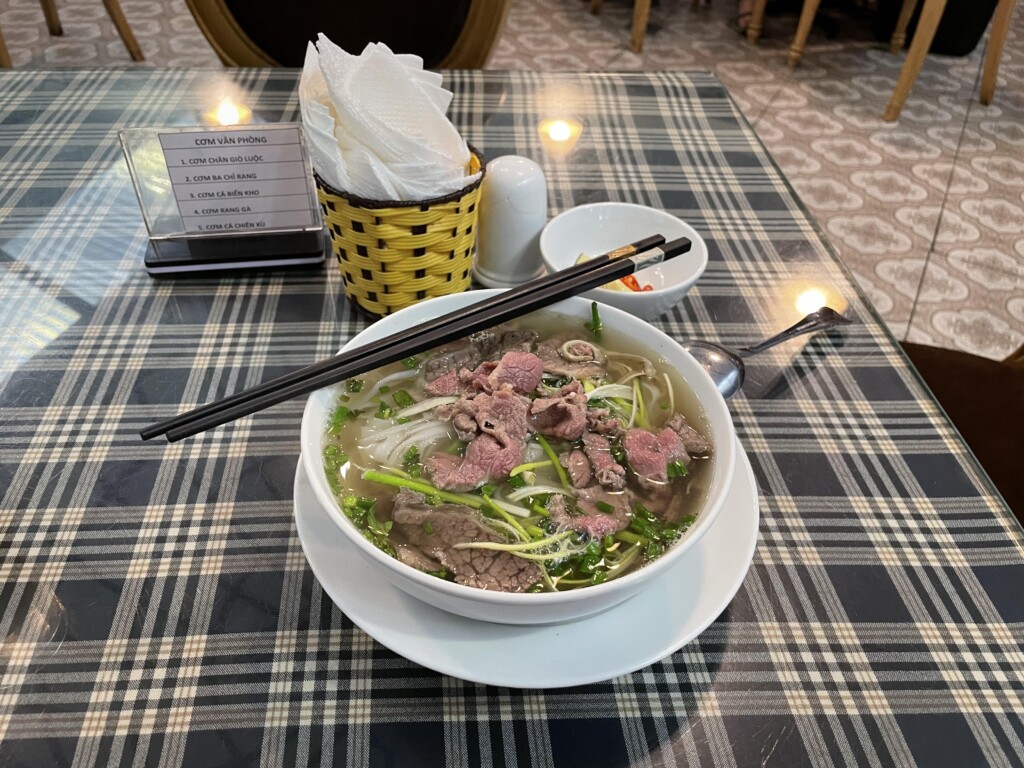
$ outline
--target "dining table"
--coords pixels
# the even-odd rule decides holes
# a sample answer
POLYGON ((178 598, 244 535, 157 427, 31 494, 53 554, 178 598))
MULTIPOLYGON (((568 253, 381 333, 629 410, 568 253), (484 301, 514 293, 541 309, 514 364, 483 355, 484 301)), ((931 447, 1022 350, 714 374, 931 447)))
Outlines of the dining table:
POLYGON ((626 201, 666 210, 693 226, 708 246, 708 268, 683 299, 651 324, 672 337, 744 346, 773 334, 824 303, 844 313, 852 324, 786 344, 749 360, 746 384, 728 404, 743 453, 742 488, 708 533, 701 555, 605 616, 562 625, 523 627, 457 620, 372 580, 311 498, 300 464, 301 398, 177 442, 140 439, 140 428, 328 356, 375 320, 346 300, 337 263, 151 277, 143 265, 148 235, 117 134, 125 128, 207 125, 211 107, 230 97, 254 124, 299 122, 298 70, 126 69, 0 71, 0 766, 587 766, 1024 766, 1024 532, 723 85, 711 72, 443 72, 453 124, 486 159, 525 155, 545 171, 549 216, 587 202, 626 201))

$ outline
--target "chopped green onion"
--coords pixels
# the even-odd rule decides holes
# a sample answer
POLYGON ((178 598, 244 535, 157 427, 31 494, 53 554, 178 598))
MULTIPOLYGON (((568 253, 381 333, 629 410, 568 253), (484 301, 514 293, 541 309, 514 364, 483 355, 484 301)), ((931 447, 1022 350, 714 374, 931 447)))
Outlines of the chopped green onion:
POLYGON ((426 534, 431 535, 434 533, 434 529, 430 521, 424 521, 422 525, 422 529, 426 534))
POLYGON ((375 415, 379 418, 389 419, 393 417, 395 413, 394 408, 381 401, 375 415))
POLYGON ((328 432, 332 434, 336 434, 346 422, 354 420, 359 415, 359 411, 350 409, 343 405, 339 405, 332 414, 329 425, 328 432))
POLYGON ((550 460, 545 460, 529 463, 521 464, 513 468, 510 473, 510 479, 519 475, 523 472, 552 465, 550 460))
POLYGON ((547 441, 540 434, 536 434, 536 438, 550 460, 564 488, 571 489, 571 484, 565 471, 553 450, 547 441))
POLYGON ((612 514, 615 510, 613 505, 603 501, 597 501, 595 504, 598 510, 606 514, 612 514))
POLYGON ((396 404, 401 408, 405 408, 415 404, 415 399, 404 390, 398 390, 392 396, 396 404))
POLYGON ((419 364, 418 360, 415 356, 411 356, 401 360, 401 364, 408 369, 412 369, 416 368, 419 364))
POLYGON ((687 468, 683 462, 678 460, 669 463, 667 469, 667 474, 669 479, 683 478, 687 476, 688 472, 687 468))
POLYGON ((508 485, 514 489, 518 489, 524 487, 526 484, 526 480, 522 476, 516 475, 511 475, 507 481, 508 485))
POLYGON ((591 306, 592 320, 584 324, 584 327, 592 333, 596 341, 600 341, 603 327, 600 316, 597 302, 592 302, 591 306))
POLYGON ((390 392, 390 387, 387 385, 383 385, 379 387, 378 392, 381 394, 386 394, 390 392))
POLYGON ((346 382, 346 388, 348 392, 353 393, 357 393, 361 391, 363 387, 364 381, 357 379, 351 379, 346 382))

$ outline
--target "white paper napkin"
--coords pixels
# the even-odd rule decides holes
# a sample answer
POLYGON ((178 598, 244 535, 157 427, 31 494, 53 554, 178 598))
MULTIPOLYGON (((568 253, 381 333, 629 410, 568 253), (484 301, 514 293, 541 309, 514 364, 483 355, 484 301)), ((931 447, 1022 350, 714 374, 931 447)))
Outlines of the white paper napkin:
POLYGON ((422 200, 455 192, 476 180, 479 175, 467 176, 470 154, 467 144, 445 115, 453 94, 442 87, 442 75, 424 70, 421 57, 394 53, 385 45, 371 43, 356 57, 320 35, 316 44, 309 44, 299 86, 300 110, 310 146, 310 156, 317 174, 328 184, 344 192, 376 200, 422 200))

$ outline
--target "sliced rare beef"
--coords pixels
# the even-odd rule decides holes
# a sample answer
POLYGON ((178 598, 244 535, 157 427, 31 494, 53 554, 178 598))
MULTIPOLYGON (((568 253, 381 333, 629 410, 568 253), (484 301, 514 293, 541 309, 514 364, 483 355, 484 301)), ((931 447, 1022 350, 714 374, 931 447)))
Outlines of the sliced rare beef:
POLYGON ((464 388, 464 391, 469 397, 481 392, 491 393, 492 389, 490 382, 490 375, 499 363, 492 361, 483 361, 472 370, 465 368, 460 370, 458 374, 464 388))
POLYGON ((510 351, 505 353, 489 376, 488 382, 492 390, 497 390, 505 386, 510 386, 513 391, 522 394, 529 394, 540 384, 544 369, 540 358, 529 352, 510 351))
POLYGON ((460 491, 469 491, 493 480, 505 480, 514 467, 521 463, 525 444, 521 441, 511 441, 503 445, 491 434, 481 434, 470 442, 463 457, 440 453, 435 453, 426 461, 425 466, 428 474, 435 485, 443 490, 460 491))
POLYGON ((435 397, 442 396, 463 395, 463 385, 456 370, 452 370, 444 373, 431 381, 426 382, 424 386, 424 391, 429 395, 435 397))
POLYGON ((635 428, 628 430, 622 442, 628 464, 639 478, 659 482, 666 482, 668 478, 668 464, 677 461, 687 464, 690 459, 682 440, 678 433, 671 429, 665 428, 655 433, 643 429, 635 428))
POLYGON ((530 428, 528 415, 532 405, 528 399, 509 390, 502 389, 489 394, 481 394, 472 399, 476 409, 476 420, 482 432, 492 435, 503 444, 514 441, 519 442, 525 441, 530 428))
POLYGON ((572 441, 581 438, 586 427, 587 400, 579 381, 573 381, 561 388, 557 394, 547 397, 538 397, 532 403, 530 410, 530 424, 534 431, 546 436, 550 436, 572 441))
POLYGON ((603 487, 615 490, 620 490, 624 487, 626 479, 626 469, 616 461, 611 452, 611 445, 608 439, 602 435, 588 432, 583 435, 584 452, 590 463, 593 475, 597 482, 603 487))
POLYGON ((610 494, 599 488, 591 487, 580 491, 576 502, 579 509, 576 514, 571 514, 564 496, 554 495, 548 500, 547 507, 551 519, 561 527, 585 533, 596 539, 625 529, 629 524, 628 494, 610 494), (602 510, 597 506, 598 502, 614 511, 609 513, 602 510))
POLYGON ((434 411, 437 418, 441 420, 448 420, 452 422, 459 439, 467 442, 473 439, 479 431, 476 416, 478 408, 475 402, 472 398, 464 396, 454 403, 437 407, 434 411))
POLYGON ((610 409, 606 408, 592 407, 588 407, 587 412, 587 430, 598 435, 604 435, 619 436, 623 431, 620 419, 611 415, 610 409))
POLYGON ((575 378, 599 377, 605 373, 605 367, 595 359, 586 359, 579 361, 568 360, 561 352, 561 348, 566 342, 571 340, 563 336, 546 340, 537 346, 536 354, 542 361, 545 372, 557 376, 571 376, 575 378))
POLYGON ((559 455, 559 462, 566 470, 573 487, 580 488, 587 486, 590 482, 591 478, 591 464, 584 452, 578 449, 575 449, 570 452, 566 452, 559 455))
POLYGON ((442 567, 454 574, 457 583, 478 588, 509 592, 522 592, 541 580, 540 569, 536 564, 508 553, 482 549, 456 549, 456 544, 484 541, 500 542, 502 538, 483 524, 477 512, 466 506, 455 504, 427 505, 423 495, 404 489, 396 496, 392 517, 399 536, 403 537, 408 543, 398 548, 401 560, 421 570, 435 570, 442 567), (418 551, 421 557, 414 555, 418 551))
POLYGON ((682 414, 675 413, 666 424, 666 427, 676 432, 681 438, 688 453, 693 454, 707 454, 711 449, 711 444, 705 437, 690 425, 682 414))

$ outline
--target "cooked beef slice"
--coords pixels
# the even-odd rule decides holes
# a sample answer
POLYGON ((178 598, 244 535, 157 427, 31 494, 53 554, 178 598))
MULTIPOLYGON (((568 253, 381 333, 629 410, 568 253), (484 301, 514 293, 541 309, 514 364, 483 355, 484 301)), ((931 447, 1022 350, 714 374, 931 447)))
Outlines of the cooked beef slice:
POLYGON ((641 478, 661 482, 668 481, 667 468, 669 463, 680 460, 685 464, 689 462, 689 456, 680 436, 674 430, 665 428, 656 433, 634 427, 627 432, 622 442, 630 468, 641 478))
POLYGON ((571 441, 579 439, 583 434, 586 427, 587 400, 578 381, 573 381, 561 388, 557 394, 549 397, 539 397, 533 401, 530 410, 530 424, 533 430, 543 435, 556 437, 571 441))
POLYGON ((711 442, 690 425, 682 414, 675 413, 666 424, 666 427, 673 430, 680 436, 686 450, 690 454, 707 454, 711 449, 711 442))
POLYGON ((621 422, 618 418, 611 415, 610 409, 606 408, 588 407, 586 416, 587 418, 587 431, 601 435, 618 436, 623 432, 621 422))
POLYGON ((482 358, 476 348, 464 343, 454 347, 443 347, 424 363, 424 374, 427 382, 432 382, 444 375, 453 372, 457 372, 463 368, 475 368, 482 358))
POLYGON ((624 494, 611 495, 598 488, 582 489, 577 502, 579 509, 578 514, 571 514, 564 497, 560 495, 554 495, 549 499, 547 506, 551 519, 561 527, 585 533, 594 538, 600 538, 626 528, 629 523, 628 496, 624 494), (615 509, 612 513, 604 513, 595 506, 599 500, 610 505, 615 509))
POLYGON ((457 583, 484 589, 520 593, 541 580, 540 569, 536 564, 508 553, 481 549, 455 549, 455 544, 483 541, 500 542, 502 538, 483 524, 477 512, 466 506, 457 504, 442 504, 435 507, 428 506, 421 494, 403 489, 396 497, 392 515, 397 534, 407 541, 405 557, 413 560, 414 556, 407 551, 412 547, 421 552, 424 563, 436 563, 429 571, 442 566, 454 574, 457 583))
POLYGON ((427 382, 424 387, 424 391, 431 396, 440 396, 461 395, 463 392, 463 387, 458 374, 455 370, 451 370, 444 373, 431 381, 427 382))
POLYGON ((626 469, 616 461, 611 452, 611 445, 608 439, 601 435, 588 432, 583 435, 584 451, 587 458, 589 459, 594 477, 601 486, 615 490, 620 490, 624 487, 626 479, 626 469))
POLYGON ((443 490, 466 491, 476 488, 491 480, 505 480, 513 468, 521 463, 525 444, 520 441, 510 441, 504 445, 490 434, 481 434, 470 442, 463 458, 447 454, 436 453, 429 457, 425 463, 426 471, 435 485, 443 490))
POLYGON ((489 379, 490 375, 499 363, 492 361, 483 361, 472 370, 466 368, 459 370, 459 377, 462 383, 464 393, 471 396, 481 392, 491 393, 492 387, 489 379))
POLYGON ((566 452, 559 455, 559 462, 566 469, 573 486, 577 488, 585 487, 591 481, 591 465, 586 455, 583 451, 575 449, 570 452, 566 452))
POLYGON ((476 419, 477 407, 475 401, 467 396, 463 396, 456 402, 452 404, 439 406, 434 412, 438 419, 451 421, 460 440, 469 441, 475 437, 479 430, 476 419))
POLYGON ((575 378, 598 377, 602 376, 605 372, 603 365, 593 360, 578 362, 569 361, 561 354, 560 349, 563 344, 570 339, 564 335, 551 338, 539 344, 536 350, 536 355, 541 359, 545 372, 557 376, 571 376, 575 378))
POLYGON ((489 394, 479 394, 472 400, 476 409, 475 417, 481 432, 492 435, 503 444, 513 441, 521 442, 525 440, 530 428, 528 416, 532 404, 528 399, 509 390, 501 389, 489 394))
POLYGON ((510 351, 504 354, 488 378, 491 390, 497 390, 506 385, 510 386, 513 391, 524 395, 532 392, 540 383, 543 372, 543 364, 539 357, 529 352, 510 351))
POLYGON ((429 556, 419 548, 409 544, 400 544, 395 547, 396 556, 398 560, 411 567, 424 572, 435 572, 441 570, 443 566, 440 562, 429 556))
POLYGON ((502 336, 500 342, 500 348, 501 352, 517 351, 524 352, 529 352, 533 344, 536 340, 538 336, 537 332, 530 330, 514 330, 505 332, 502 336))
POLYGON ((445 346, 436 351, 424 364, 424 374, 427 382, 431 382, 445 374, 465 368, 474 369, 480 362, 493 356, 498 352, 500 340, 494 331, 482 331, 470 335, 468 340, 445 346))

